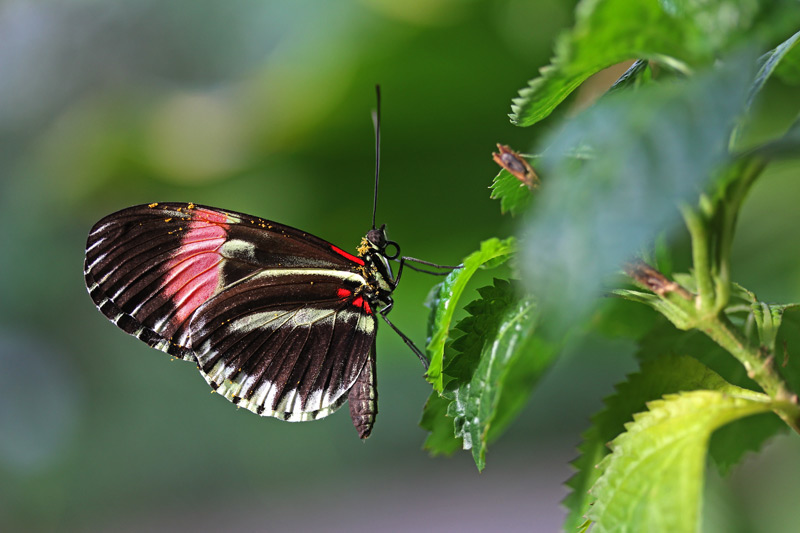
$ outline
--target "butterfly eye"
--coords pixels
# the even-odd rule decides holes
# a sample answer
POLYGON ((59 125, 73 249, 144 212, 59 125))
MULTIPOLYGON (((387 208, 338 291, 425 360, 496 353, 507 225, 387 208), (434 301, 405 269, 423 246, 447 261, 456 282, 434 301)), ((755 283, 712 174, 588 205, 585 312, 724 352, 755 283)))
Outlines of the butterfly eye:
POLYGON ((384 229, 384 225, 379 229, 373 229, 367 232, 367 240, 377 247, 379 249, 385 248, 387 242, 384 229))
POLYGON ((400 250, 399 246, 396 242, 387 240, 382 252, 382 253, 387 259, 392 260, 397 259, 400 255, 400 250))

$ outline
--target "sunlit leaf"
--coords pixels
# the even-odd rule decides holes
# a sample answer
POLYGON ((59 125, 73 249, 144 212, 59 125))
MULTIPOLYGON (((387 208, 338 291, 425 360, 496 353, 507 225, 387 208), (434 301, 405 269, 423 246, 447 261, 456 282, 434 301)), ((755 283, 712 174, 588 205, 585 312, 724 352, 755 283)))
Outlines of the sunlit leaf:
POLYGON ((617 385, 615 394, 604 400, 605 408, 593 417, 591 427, 582 436, 582 442, 579 447, 580 456, 572 463, 578 472, 566 483, 572 492, 565 498, 564 503, 569 512, 563 529, 568 532, 582 524, 593 498, 588 492, 602 473, 595 467, 609 452, 607 444, 624 430, 624 424, 632 420, 634 414, 645 409, 646 403, 668 394, 699 389, 707 389, 732 393, 740 390, 693 358, 665 353, 652 353, 652 358, 643 362, 639 372, 631 375, 623 382, 617 385))
POLYGON ((470 279, 480 267, 495 267, 506 261, 515 249, 515 241, 512 237, 504 240, 493 238, 481 243, 481 248, 464 259, 461 268, 452 271, 439 286, 438 294, 430 300, 432 307, 428 326, 431 337, 427 346, 427 351, 430 358, 430 364, 426 377, 437 392, 443 392, 443 385, 442 372, 444 360, 444 347, 450 331, 450 325, 460 297, 470 279))
POLYGON ((603 473, 592 489, 594 500, 587 517, 594 522, 593 533, 601 533, 621 530, 678 533, 696 533, 699 527, 705 457, 709 438, 714 430, 732 421, 751 415, 770 411, 771 403, 767 396, 742 389, 736 392, 713 390, 701 390, 665 396, 663 400, 652 401, 648 405, 648 411, 634 415, 634 421, 626 424, 626 430, 611 443, 612 453, 603 460, 599 466, 603 473))

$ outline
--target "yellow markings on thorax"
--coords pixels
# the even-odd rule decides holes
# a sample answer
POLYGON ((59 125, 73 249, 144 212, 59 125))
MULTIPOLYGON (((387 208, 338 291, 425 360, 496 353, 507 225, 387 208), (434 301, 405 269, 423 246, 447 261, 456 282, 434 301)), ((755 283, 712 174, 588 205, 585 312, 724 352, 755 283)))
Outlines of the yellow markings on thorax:
POLYGON ((364 257, 371 247, 371 244, 366 237, 362 237, 361 242, 358 248, 357 247, 358 256, 360 257, 364 257))

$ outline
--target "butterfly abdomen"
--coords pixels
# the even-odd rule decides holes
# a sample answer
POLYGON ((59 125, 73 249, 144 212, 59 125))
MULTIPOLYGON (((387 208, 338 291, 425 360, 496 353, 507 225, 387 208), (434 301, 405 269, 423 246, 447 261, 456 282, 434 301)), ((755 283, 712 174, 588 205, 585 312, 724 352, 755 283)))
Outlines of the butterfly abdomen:
POLYGON ((369 358, 355 383, 349 393, 348 399, 350 408, 351 419, 361 439, 369 438, 377 413, 376 359, 374 342, 369 358))

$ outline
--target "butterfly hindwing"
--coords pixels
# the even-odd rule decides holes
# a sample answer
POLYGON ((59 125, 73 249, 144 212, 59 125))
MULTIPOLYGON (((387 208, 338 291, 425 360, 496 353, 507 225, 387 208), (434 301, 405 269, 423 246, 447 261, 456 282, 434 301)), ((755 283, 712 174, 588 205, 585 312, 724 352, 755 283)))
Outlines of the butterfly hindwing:
POLYGON ((256 413, 291 420, 307 420, 324 417, 340 406, 364 367, 373 343, 377 327, 375 317, 364 309, 342 286, 359 284, 358 276, 351 273, 328 273, 287 269, 266 271, 219 294, 197 310, 190 324, 191 342, 202 374, 212 387, 231 401, 256 413))
POLYGON ((120 328, 156 348, 183 359, 195 360, 207 381, 229 400, 260 414, 291 420, 306 420, 327 416, 342 404, 370 356, 377 324, 368 302, 357 294, 365 282, 362 260, 310 234, 256 217, 192 204, 162 203, 132 207, 110 215, 94 225, 86 245, 85 278, 91 297, 100 310, 120 328))

